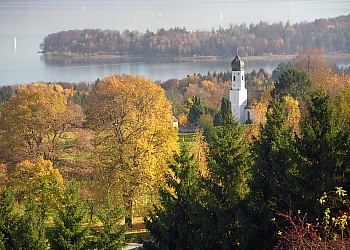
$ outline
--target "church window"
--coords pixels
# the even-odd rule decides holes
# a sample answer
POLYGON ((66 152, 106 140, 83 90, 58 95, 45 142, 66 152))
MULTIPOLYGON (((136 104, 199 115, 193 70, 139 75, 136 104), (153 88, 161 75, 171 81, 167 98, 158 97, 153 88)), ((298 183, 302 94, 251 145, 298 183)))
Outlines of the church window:
POLYGON ((233 76, 233 81, 236 81, 235 76, 233 76))
POLYGON ((243 74, 242 76, 242 82, 243 80, 243 74))

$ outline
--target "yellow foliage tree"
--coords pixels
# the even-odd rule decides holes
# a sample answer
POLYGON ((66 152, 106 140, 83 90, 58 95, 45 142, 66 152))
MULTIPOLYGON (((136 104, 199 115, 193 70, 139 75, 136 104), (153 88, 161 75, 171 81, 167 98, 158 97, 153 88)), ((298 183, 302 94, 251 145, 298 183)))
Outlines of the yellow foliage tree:
POLYGON ((186 89, 186 91, 185 96, 190 97, 195 96, 199 96, 203 104, 213 107, 218 108, 220 107, 222 97, 228 95, 228 91, 230 87, 231 86, 227 83, 219 84, 208 80, 205 80, 198 83, 191 83, 186 89))
POLYGON ((0 194, 2 193, 6 186, 6 183, 8 179, 7 168, 5 164, 1 164, 0 162, 0 194))
POLYGON ((271 100, 270 92, 268 91, 264 91, 264 93, 263 93, 260 101, 253 101, 252 106, 251 104, 252 116, 253 120, 250 131, 246 132, 248 133, 248 137, 252 136, 257 137, 259 133, 259 124, 265 124, 266 122, 266 114, 268 107, 269 104, 271 100))
POLYGON ((192 139, 191 153, 194 155, 195 162, 198 163, 199 168, 198 169, 199 172, 202 177, 207 177, 209 173, 208 171, 208 167, 207 160, 209 149, 208 144, 205 139, 202 132, 197 130, 193 136, 192 139))
POLYGON ((344 118, 349 122, 350 120, 350 77, 344 77, 342 83, 344 84, 339 84, 338 98, 337 99, 338 105, 344 118))
POLYGON ((17 93, 11 97, 9 101, 3 104, 0 120, 0 125, 1 137, 0 148, 6 161, 18 161, 18 159, 35 159, 40 156, 55 162, 58 156, 57 151, 62 134, 67 130, 72 123, 76 123, 77 119, 76 112, 72 111, 67 105, 67 99, 62 93, 62 87, 58 85, 39 83, 35 83, 21 86, 17 89, 17 93))
POLYGON ((285 95, 287 96, 283 96, 283 101, 285 104, 286 113, 288 117, 287 124, 285 124, 289 127, 294 127, 294 129, 298 134, 299 130, 299 123, 301 116, 301 114, 299 106, 299 101, 295 99, 289 95, 285 95))
POLYGON ((59 201, 61 195, 64 189, 64 185, 63 178, 57 169, 53 168, 53 163, 40 157, 40 158, 33 162, 26 160, 21 162, 17 164, 14 171, 11 176, 10 181, 11 184, 17 191, 20 199, 26 199, 32 196, 40 204, 46 207, 54 209, 57 205, 59 201))
POLYGON ((164 173, 167 160, 169 160, 177 146, 177 132, 171 125, 171 103, 166 99, 164 90, 148 79, 137 76, 114 75, 103 79, 94 86, 88 98, 87 115, 89 124, 96 131, 96 140, 95 155, 100 166, 97 175, 102 181, 100 187, 104 187, 104 195, 109 195, 117 189, 121 192, 127 212, 126 223, 132 225, 133 204, 138 194, 144 195, 145 191, 151 192, 154 187, 158 185, 164 173))
POLYGON ((178 115, 177 114, 177 118, 179 126, 186 125, 188 124, 188 119, 186 115, 182 112, 178 115))

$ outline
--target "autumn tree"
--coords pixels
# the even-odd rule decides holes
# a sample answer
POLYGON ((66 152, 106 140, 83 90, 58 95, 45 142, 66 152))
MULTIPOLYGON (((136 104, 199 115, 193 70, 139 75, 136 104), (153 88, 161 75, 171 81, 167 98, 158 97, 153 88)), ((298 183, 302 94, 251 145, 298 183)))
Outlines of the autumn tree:
POLYGON ((61 194, 62 195, 64 188, 63 178, 59 171, 53 167, 53 163, 49 160, 45 160, 42 158, 40 158, 32 162, 26 160, 21 162, 17 164, 15 168, 11 174, 10 184, 14 189, 17 193, 17 198, 20 200, 29 200, 34 198, 39 205, 40 205, 47 210, 43 212, 48 212, 48 209, 54 209, 58 205, 61 194))
POLYGON ((0 162, 0 193, 2 193, 2 190, 3 192, 7 184, 8 179, 8 175, 7 166, 5 164, 1 164, 0 162))
POLYGON ((67 106, 67 99, 62 93, 62 88, 58 85, 39 83, 24 85, 19 87, 14 95, 7 102, 3 104, 2 109, 0 122, 1 138, 0 147, 3 153, 2 158, 6 161, 17 161, 22 159, 35 158, 42 156, 47 160, 56 162, 59 156, 57 152, 63 132, 67 130, 73 122, 71 118, 74 113, 67 106))
POLYGON ((302 72, 305 72, 310 80, 313 84, 313 88, 321 88, 326 91, 330 82, 331 72, 331 68, 329 63, 324 56, 323 51, 312 47, 307 47, 294 59, 293 65, 296 69, 302 72))
POLYGON ((101 186, 106 194, 120 191, 126 207, 126 221, 128 225, 132 224, 133 203, 138 193, 147 190, 152 193, 154 185, 160 180, 165 170, 163 166, 176 148, 177 135, 175 130, 171 128, 171 104, 165 97, 164 91, 158 86, 147 79, 137 76, 114 75, 106 78, 98 82, 93 88, 88 98, 87 115, 89 124, 94 129, 96 134, 95 155, 100 167, 97 171, 96 177, 100 176, 101 186))
POLYGON ((337 92, 337 98, 336 103, 340 109, 342 115, 345 119, 345 120, 349 122, 350 116, 350 76, 344 77, 346 79, 344 79, 342 84, 340 84, 340 81, 337 81, 338 89, 339 89, 337 92))
POLYGON ((294 129, 294 131, 298 133, 299 131, 299 125, 301 117, 301 113, 299 105, 299 101, 295 99, 289 95, 287 95, 282 98, 282 103, 283 101, 284 105, 287 115, 287 121, 286 126, 294 129))
POLYGON ((190 150, 194 157, 195 162, 198 164, 198 170, 201 176, 203 176, 203 177, 208 175, 208 170, 207 159, 209 148, 208 149, 208 144, 205 138, 205 137, 201 131, 197 130, 192 137, 192 145, 190 150))
POLYGON ((266 122, 266 114, 268 110, 271 99, 270 92, 265 90, 261 97, 261 100, 259 101, 256 100, 252 102, 251 107, 250 119, 252 119, 253 120, 250 127, 247 129, 249 137, 258 137, 259 133, 259 128, 260 124, 265 124, 266 122))

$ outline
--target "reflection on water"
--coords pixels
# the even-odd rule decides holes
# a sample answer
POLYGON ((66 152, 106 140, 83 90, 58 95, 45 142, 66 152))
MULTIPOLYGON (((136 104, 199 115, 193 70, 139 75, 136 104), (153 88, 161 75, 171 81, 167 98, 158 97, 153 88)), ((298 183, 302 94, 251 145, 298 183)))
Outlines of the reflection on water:
MULTIPOLYGON (((163 81, 174 78, 182 79, 188 75, 197 74, 204 74, 223 71, 224 72, 231 70, 231 60, 234 58, 206 59, 170 58, 93 58, 89 57, 79 58, 49 59, 43 56, 42 59, 49 69, 61 68, 65 70, 67 74, 71 74, 71 79, 74 79, 75 75, 80 71, 84 71, 89 70, 91 74, 99 75, 99 78, 109 75, 120 73, 142 75, 154 81, 163 81)), ((289 58, 279 59, 260 59, 250 60, 242 58, 245 60, 245 68, 246 72, 249 72, 263 68, 270 72, 282 61, 288 62, 289 58)))
MULTIPOLYGON (((52 72, 51 76, 54 80, 55 71, 59 70, 60 74, 56 81, 66 81, 77 82, 82 80, 91 82, 109 75, 120 74, 128 74, 144 76, 154 81, 164 81, 175 78, 182 79, 188 75, 199 74, 205 75, 209 72, 225 72, 230 71, 232 57, 216 59, 166 58, 162 57, 158 58, 132 58, 128 57, 118 58, 94 58, 92 57, 55 59, 42 56, 41 59, 47 67, 48 71, 52 72)), ((271 73, 276 68, 279 63, 293 60, 293 56, 283 56, 285 57, 247 58, 242 58, 245 62, 245 71, 249 72, 263 68, 271 73)), ((330 63, 335 63, 340 66, 347 67, 350 65, 350 55, 332 55, 327 57, 330 63)))

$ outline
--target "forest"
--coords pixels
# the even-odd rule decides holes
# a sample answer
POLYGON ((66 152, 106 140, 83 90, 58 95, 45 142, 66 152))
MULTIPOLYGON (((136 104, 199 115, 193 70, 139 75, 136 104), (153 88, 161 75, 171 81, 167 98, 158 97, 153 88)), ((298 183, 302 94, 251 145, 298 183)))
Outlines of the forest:
POLYGON ((17 86, 2 86, 0 92, 0 249, 120 249, 131 240, 139 240, 146 249, 350 249, 350 201, 347 194, 350 182, 350 70, 329 64, 321 50, 308 46, 289 63, 282 63, 271 74, 263 70, 246 74, 248 82, 255 83, 251 87, 265 90, 263 96, 252 105, 254 121, 240 126, 232 116, 230 103, 227 98, 231 85, 230 72, 213 72, 203 76, 195 74, 180 80, 171 79, 162 83, 155 83, 141 76, 125 75, 109 76, 92 84, 80 83, 33 83, 17 86), (142 218, 147 233, 133 237, 128 233, 137 225, 135 218, 142 218), (195 126, 196 132, 189 134, 179 133, 171 117, 176 117, 181 126, 195 126))
POLYGON ((148 30, 144 33, 126 30, 122 31, 93 29, 63 31, 51 34, 45 37, 40 47, 44 53, 76 54, 93 55, 125 55, 160 56, 181 56, 185 57, 202 56, 228 56, 235 55, 238 47, 240 56, 259 56, 272 54, 277 55, 287 54, 294 55, 302 52, 304 48, 309 46, 321 49, 326 53, 350 53, 350 14, 348 15, 325 19, 317 19, 313 22, 304 22, 292 24, 279 22, 271 24, 262 21, 256 24, 249 24, 231 25, 227 28, 223 28, 208 30, 187 31, 185 27, 177 27, 166 30, 162 28, 155 32, 148 30))

